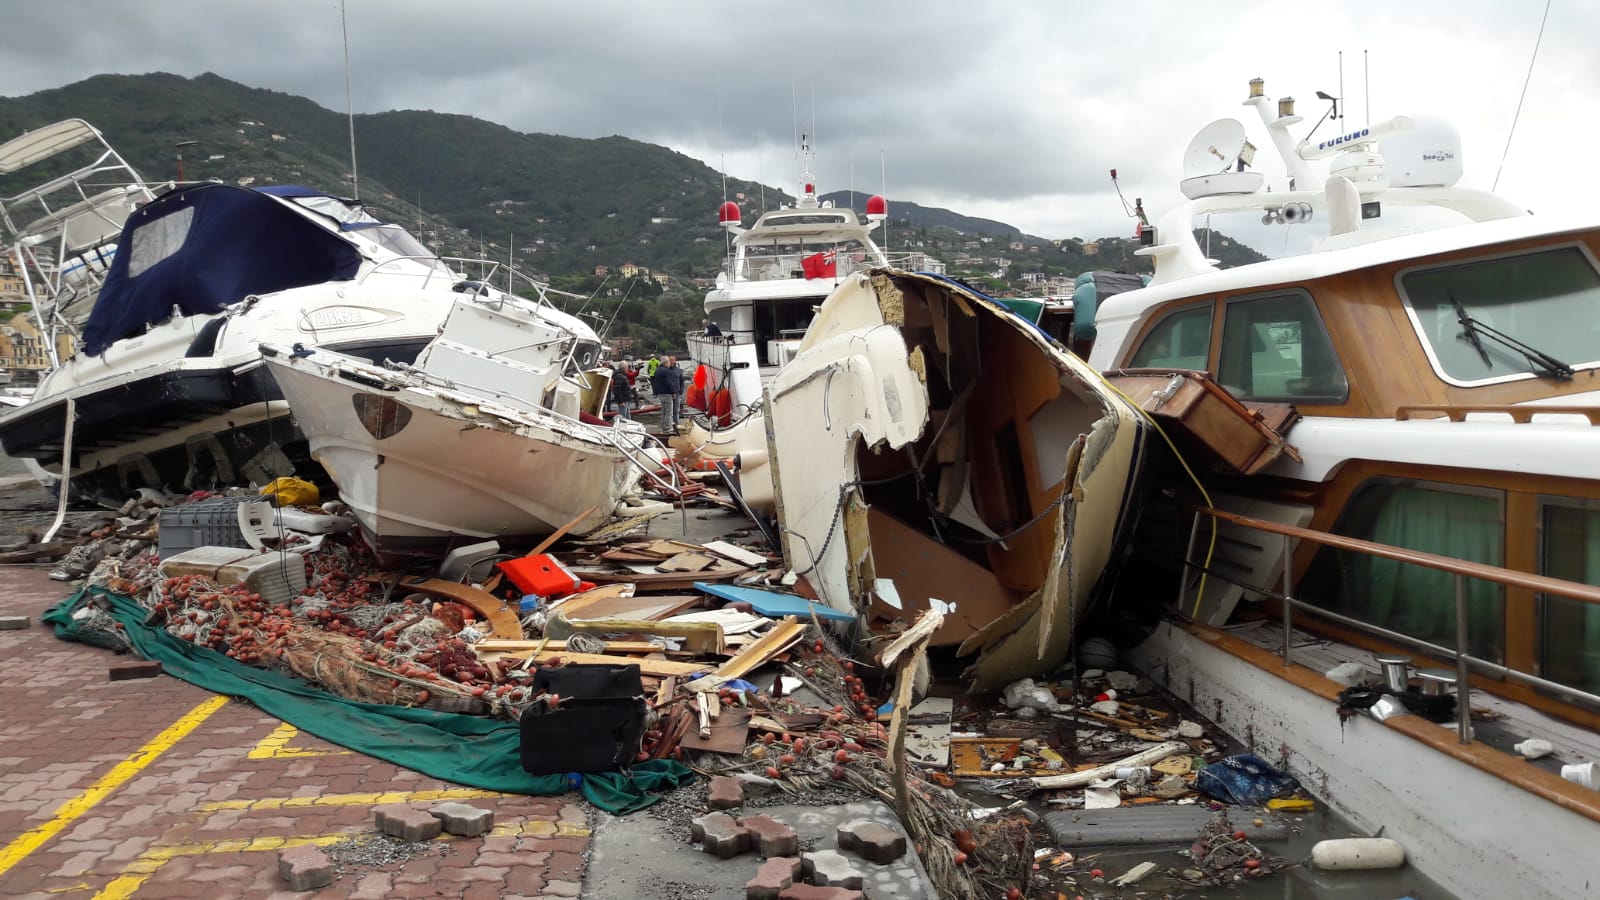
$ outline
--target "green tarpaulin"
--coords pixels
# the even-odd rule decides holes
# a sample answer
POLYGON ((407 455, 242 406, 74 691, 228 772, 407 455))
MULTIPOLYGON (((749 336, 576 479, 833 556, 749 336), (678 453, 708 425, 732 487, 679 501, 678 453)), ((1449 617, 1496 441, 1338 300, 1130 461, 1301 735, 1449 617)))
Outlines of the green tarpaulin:
MULTIPOLYGON (((90 602, 100 603, 123 627, 137 654, 161 664, 165 672, 207 690, 245 700, 301 730, 350 749, 438 778, 485 790, 534 795, 562 794, 572 787, 568 775, 532 775, 520 768, 518 724, 500 719, 348 700, 285 675, 252 667, 144 624, 147 611, 129 598, 100 588, 86 587, 47 612, 40 621, 53 625, 59 638, 94 643, 72 617, 73 611, 90 602)), ((634 766, 629 773, 585 773, 580 787, 591 804, 620 815, 649 806, 659 798, 647 792, 672 788, 693 775, 688 768, 672 760, 650 760, 634 766)))

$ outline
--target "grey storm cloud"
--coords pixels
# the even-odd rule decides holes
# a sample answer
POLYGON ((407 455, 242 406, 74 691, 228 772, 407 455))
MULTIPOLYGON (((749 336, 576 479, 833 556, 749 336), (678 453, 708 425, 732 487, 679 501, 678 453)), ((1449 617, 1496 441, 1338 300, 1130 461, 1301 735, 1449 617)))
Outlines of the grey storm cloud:
MULTIPOLYGON (((1238 105, 1250 76, 1265 75, 1271 92, 1297 91, 1303 113, 1321 115, 1313 91, 1338 89, 1337 53, 1343 50, 1348 109, 1363 109, 1362 50, 1368 50, 1374 108, 1384 115, 1427 108, 1456 118, 1468 143, 1469 179, 1492 180, 1527 68, 1542 6, 1473 0, 1449 7, 1378 8, 1356 3, 1242 2, 1221 7, 1166 0, 1116 5, 1030 2, 991 6, 935 0, 919 4, 678 2, 674 3, 347 0, 352 96, 357 112, 420 108, 472 115, 525 131, 592 137, 618 134, 675 148, 735 174, 793 191, 799 173, 794 151, 796 129, 814 130, 820 188, 874 190, 882 178, 894 197, 1000 218, 1045 235, 1120 233, 1127 226, 1106 171, 1118 167, 1128 192, 1160 205, 1175 202, 1179 160, 1188 137, 1213 117, 1236 116, 1255 126, 1238 105)), ((12 0, 0 36, 0 95, 19 96, 102 73, 214 73, 249 85, 302 95, 334 110, 346 107, 339 0, 174 0, 57 2, 12 0)), ((1600 63, 1584 44, 1600 31, 1600 11, 1576 0, 1554 0, 1505 186, 1545 191, 1540 173, 1559 158, 1548 143, 1594 143, 1600 63)))

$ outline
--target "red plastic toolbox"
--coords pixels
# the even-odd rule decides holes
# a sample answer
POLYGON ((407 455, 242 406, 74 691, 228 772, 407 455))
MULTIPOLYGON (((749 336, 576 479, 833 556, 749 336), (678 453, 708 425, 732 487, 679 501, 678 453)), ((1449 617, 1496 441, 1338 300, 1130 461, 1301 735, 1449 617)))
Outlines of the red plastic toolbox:
POLYGON ((548 598, 565 596, 581 589, 581 582, 558 560, 546 553, 499 562, 498 567, 523 594, 535 594, 548 598))

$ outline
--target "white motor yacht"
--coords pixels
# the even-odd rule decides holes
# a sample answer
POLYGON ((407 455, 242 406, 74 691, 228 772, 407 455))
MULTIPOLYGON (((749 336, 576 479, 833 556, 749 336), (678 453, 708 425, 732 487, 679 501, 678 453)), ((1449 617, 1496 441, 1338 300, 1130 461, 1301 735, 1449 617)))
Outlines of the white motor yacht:
POLYGON ((1285 436, 1299 452, 1279 454, 1256 475, 1215 475, 1182 506, 1145 513, 1172 541, 1139 541, 1144 594, 1174 598, 1173 611, 1131 657, 1259 754, 1292 770, 1358 827, 1396 839, 1418 870, 1459 896, 1576 897, 1595 892, 1592 849, 1600 838, 1600 791, 1562 777, 1600 756, 1600 468, 1600 222, 1592 212, 1574 217, 1534 214, 1495 193, 1460 186, 1463 149, 1449 124, 1426 116, 1401 116, 1320 138, 1298 133, 1292 99, 1273 104, 1257 79, 1248 98, 1267 134, 1260 153, 1237 120, 1214 121, 1190 142, 1181 188, 1188 199, 1145 231, 1156 272, 1149 286, 1110 297, 1096 311, 1091 364, 1173 387, 1144 395, 1145 408, 1157 413, 1173 402, 1185 370, 1202 370, 1244 404, 1292 404, 1301 417, 1285 436), (1222 270, 1208 259, 1194 229, 1231 213, 1301 237, 1305 253, 1222 270), (1532 760, 1512 749, 1532 737, 1550 741, 1555 753, 1532 760), (1345 721, 1358 696, 1375 714, 1345 721))
POLYGON ((243 188, 210 182, 175 185, 147 185, 88 122, 71 118, 0 144, 0 191, 29 172, 69 170, 0 198, 0 219, 28 274, 27 290, 54 361, 29 403, 0 417, 0 442, 9 455, 30 460, 52 474, 70 473, 73 489, 114 506, 142 485, 179 490, 266 480, 295 470, 297 433, 272 381, 261 368, 258 346, 263 341, 312 344, 375 360, 410 361, 435 334, 465 281, 403 229, 374 219, 359 203, 302 187, 243 188))

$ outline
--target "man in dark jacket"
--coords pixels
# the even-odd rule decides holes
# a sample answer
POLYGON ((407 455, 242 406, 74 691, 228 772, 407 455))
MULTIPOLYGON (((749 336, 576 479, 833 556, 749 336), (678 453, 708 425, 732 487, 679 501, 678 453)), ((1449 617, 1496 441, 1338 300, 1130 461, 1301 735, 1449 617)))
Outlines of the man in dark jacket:
POLYGON ((611 380, 609 399, 611 403, 615 408, 619 419, 631 419, 633 407, 636 401, 635 391, 621 364, 614 367, 611 380))
POLYGON ((676 357, 667 356, 650 379, 656 399, 661 407, 661 430, 666 433, 677 434, 681 409, 680 400, 684 390, 683 371, 678 367, 676 357))

